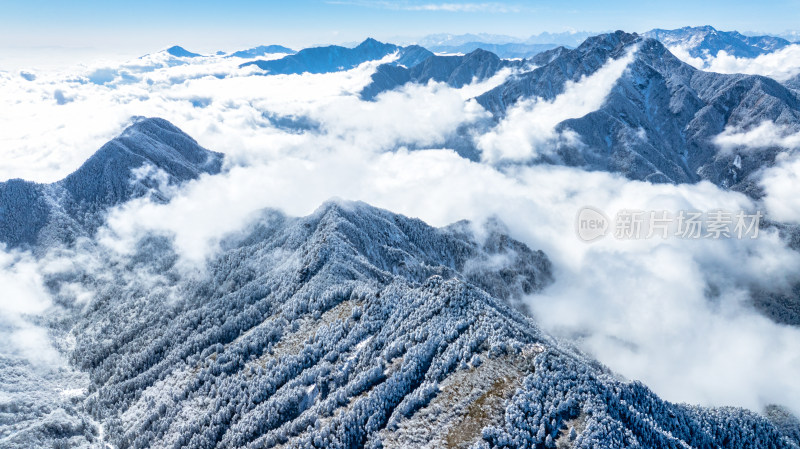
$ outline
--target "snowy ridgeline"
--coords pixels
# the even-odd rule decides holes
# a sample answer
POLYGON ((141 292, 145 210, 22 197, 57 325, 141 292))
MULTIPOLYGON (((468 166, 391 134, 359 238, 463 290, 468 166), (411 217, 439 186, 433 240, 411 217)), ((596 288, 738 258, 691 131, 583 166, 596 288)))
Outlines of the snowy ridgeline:
MULTIPOLYGON (((644 445, 648 447, 678 447, 684 442, 694 447, 791 447, 764 417, 737 409, 709 410, 664 403, 638 383, 628 384, 614 379, 606 370, 541 334, 528 318, 496 297, 509 298, 538 290, 550 280, 547 258, 491 230, 485 245, 475 242, 464 223, 441 229, 359 203, 327 203, 308 218, 294 219, 269 210, 249 234, 232 237, 202 279, 181 279, 173 265, 175 258, 168 241, 159 238, 143 242, 128 266, 114 268, 88 281, 101 293, 88 310, 75 316, 76 347, 71 357, 76 367, 90 374, 89 392, 80 406, 104 428, 104 438, 116 447, 354 447, 463 446, 500 447, 644 445), (128 272, 143 278, 140 283, 107 283, 106 278, 125 278, 128 272), (478 263, 499 254, 507 255, 508 264, 478 263)), ((31 440, 12 441, 7 443, 24 448, 31 440)))
MULTIPOLYGON (((45 283, 65 312, 43 318, 76 372, 64 369, 41 384, 24 380, 37 373, 20 361, 1 364, 4 392, 0 414, 0 446, 12 448, 108 445, 115 447, 295 447, 299 448, 404 447, 542 447, 797 448, 797 420, 776 408, 771 414, 774 424, 761 415, 740 409, 707 409, 663 402, 641 384, 622 381, 598 363, 542 333, 520 307, 519 297, 537 292, 553 281, 548 257, 508 237, 500 223, 486 222, 477 239, 469 222, 439 228, 361 203, 327 202, 307 218, 294 218, 266 209, 253 226, 222 241, 222 251, 199 273, 184 271, 169 238, 151 236, 140 241, 134 254, 121 259, 84 238, 36 238, 32 244, 39 253, 74 244, 73 252, 91 254, 95 262, 46 277, 45 283), (77 284, 95 294, 89 304, 71 303, 64 287, 77 284)), ((184 150, 195 147, 164 121, 141 121, 122 136, 150 129, 150 133, 134 139, 122 154, 141 154, 144 148, 158 149, 146 164, 162 169, 161 185, 193 178, 208 161, 206 153, 184 150)), ((90 197, 79 189, 65 200, 81 205, 77 210, 92 212, 159 188, 90 197)), ((59 203, 51 207, 75 222, 77 237, 91 237, 96 221, 71 218, 70 209, 59 203)), ((136 167, 105 174, 112 181, 121 176, 135 186, 144 179, 136 167)))
POLYGON ((101 423, 101 427, 53 428, 45 415, 28 431, 3 441, 7 447, 44 446, 68 436, 73 443, 105 442, 117 447, 468 447, 726 447, 793 447, 780 431, 760 415, 738 409, 711 410, 663 402, 639 383, 623 383, 602 367, 542 334, 531 320, 499 298, 535 292, 551 280, 546 257, 490 229, 486 243, 476 241, 464 223, 441 229, 359 203, 327 203, 309 217, 296 219, 269 210, 250 232, 230 238, 203 278, 183 278, 173 266, 176 259, 168 240, 155 238, 144 241, 128 263, 99 273, 74 273, 99 293, 87 310, 77 312, 70 323, 77 340, 70 361, 90 376, 88 391, 74 401, 81 423, 101 423), (497 254, 509 263, 497 264, 497 254))
POLYGON ((156 201, 167 201, 166 193, 170 187, 198 177, 202 173, 216 174, 221 171, 223 154, 209 151, 199 146, 196 141, 166 120, 155 118, 134 118, 135 122, 120 135, 103 146, 77 170, 62 180, 51 184, 39 184, 18 179, 0 182, 0 242, 11 248, 42 250, 57 244, 74 242, 77 238, 91 236, 104 222, 107 209, 135 198, 148 195, 156 201))
POLYGON ((631 179, 673 183, 691 183, 707 180, 721 187, 741 191, 755 197, 759 195, 758 179, 760 170, 774 162, 776 155, 786 150, 774 146, 755 151, 721 152, 713 139, 728 129, 750 129, 765 121, 771 121, 794 131, 800 131, 800 99, 793 90, 773 79, 758 75, 722 74, 699 70, 679 60, 659 41, 620 31, 589 38, 575 50, 564 51, 547 64, 514 77, 475 99, 497 117, 503 117, 532 98, 554 101, 567 90, 570 83, 579 83, 600 72, 609 60, 617 60, 634 50, 633 58, 599 107, 581 116, 562 121, 555 128, 560 133, 575 133, 581 139, 550 143, 553 149, 540 156, 542 162, 583 167, 588 169, 621 173, 631 179))

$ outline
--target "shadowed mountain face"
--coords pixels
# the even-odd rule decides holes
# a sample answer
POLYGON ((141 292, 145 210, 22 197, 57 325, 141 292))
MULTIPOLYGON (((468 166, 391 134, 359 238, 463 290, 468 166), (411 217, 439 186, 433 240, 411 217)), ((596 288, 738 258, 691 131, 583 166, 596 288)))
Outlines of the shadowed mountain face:
POLYGON ((735 31, 731 32, 719 31, 710 26, 702 26, 700 27, 686 27, 672 30, 654 29, 643 34, 643 36, 661 41, 664 45, 669 47, 678 46, 687 49, 692 57, 716 56, 719 51, 724 51, 730 55, 740 57, 751 58, 780 49, 792 43, 782 38, 771 36, 746 36, 735 31))
POLYGON ((766 120, 800 129, 800 101, 796 93, 770 78, 748 75, 727 75, 700 71, 678 60, 660 42, 621 32, 589 38, 577 49, 568 51, 541 67, 512 79, 476 99, 499 119, 521 99, 537 97, 549 101, 561 94, 568 81, 576 82, 594 73, 608 61, 622 57, 631 48, 637 48, 634 59, 599 109, 582 117, 564 121, 557 126, 557 132, 572 131, 580 137, 579 145, 563 144, 543 160, 621 173, 631 178, 661 182, 694 182, 705 179, 721 186, 758 194, 750 175, 772 162, 779 149, 733 154, 720 154, 712 139, 727 127, 749 129, 766 120))
POLYGON ((279 45, 270 45, 266 46, 259 46, 245 50, 236 51, 225 57, 253 58, 270 54, 295 54, 296 52, 289 48, 279 45))
POLYGON ((360 93, 361 98, 365 100, 373 100, 378 94, 395 89, 407 83, 416 83, 423 84, 431 81, 442 82, 452 87, 460 88, 468 84, 485 80, 493 76, 502 68, 520 68, 538 66, 546 64, 568 51, 565 47, 559 47, 538 53, 535 57, 524 60, 510 60, 502 59, 492 52, 481 49, 477 49, 463 56, 438 56, 428 52, 427 56, 419 58, 413 65, 405 64, 384 64, 378 67, 376 71, 372 76, 372 81, 360 93))
MULTIPOLYGON (((278 74, 327 73, 351 69, 367 61, 378 60, 395 52, 400 51, 401 60, 404 55, 401 47, 390 44, 385 44, 370 38, 353 48, 348 48, 335 45, 331 46, 307 48, 296 53, 277 60, 261 61, 254 61, 242 64, 240 67, 255 65, 269 74, 274 75, 278 74)), ((414 55, 419 53, 419 47, 414 46, 411 51, 414 55)))
POLYGON ((179 46, 173 46, 166 50, 169 55, 177 57, 183 57, 192 58, 201 56, 200 54, 194 53, 187 50, 179 46))
POLYGON ((405 67, 412 67, 424 61, 428 58, 434 55, 432 52, 418 45, 412 45, 402 48, 398 60, 389 65, 405 67))
POLYGON ((165 201, 162 188, 194 179, 204 173, 215 174, 221 171, 222 155, 203 149, 190 137, 163 119, 139 119, 119 136, 103 146, 77 170, 62 180, 51 184, 38 184, 17 179, 0 183, 0 241, 13 248, 49 243, 68 242, 81 235, 89 235, 102 224, 103 214, 108 208, 148 194, 165 201))
POLYGON ((372 100, 380 93, 394 89, 410 82, 424 84, 430 81, 443 82, 450 86, 459 88, 476 80, 480 81, 489 78, 505 67, 520 67, 524 65, 525 61, 517 61, 501 60, 496 54, 479 49, 463 56, 440 56, 432 55, 412 66, 404 67, 388 64, 380 65, 372 76, 372 82, 361 91, 361 99, 372 100))

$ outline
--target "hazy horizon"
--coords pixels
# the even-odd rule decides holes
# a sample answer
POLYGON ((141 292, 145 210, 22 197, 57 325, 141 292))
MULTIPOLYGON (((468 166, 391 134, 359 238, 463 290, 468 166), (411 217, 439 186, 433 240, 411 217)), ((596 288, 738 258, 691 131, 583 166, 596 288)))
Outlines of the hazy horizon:
POLYGON ((800 2, 792 0, 756 4, 744 2, 711 2, 700 4, 683 0, 669 5, 620 0, 600 5, 584 1, 567 5, 549 1, 529 2, 345 1, 256 2, 251 0, 235 0, 227 3, 178 1, 167 4, 146 0, 133 6, 86 0, 64 4, 46 0, 37 2, 9 2, 0 18, 0 51, 3 55, 0 69, 43 68, 87 62, 97 58, 127 58, 139 56, 176 45, 201 53, 238 50, 259 45, 278 44, 297 49, 318 45, 354 43, 369 37, 384 41, 412 41, 431 34, 496 34, 524 38, 544 32, 556 33, 572 31, 597 33, 619 29, 629 32, 641 32, 656 28, 711 25, 720 30, 779 35, 795 31, 800 20, 800 2))

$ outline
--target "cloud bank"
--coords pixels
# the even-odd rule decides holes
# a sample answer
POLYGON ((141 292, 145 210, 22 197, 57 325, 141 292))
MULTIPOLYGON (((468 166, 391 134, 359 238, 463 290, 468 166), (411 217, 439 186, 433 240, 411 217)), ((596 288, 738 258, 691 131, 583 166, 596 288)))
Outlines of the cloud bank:
POLYGON ((678 46, 668 48, 676 57, 698 69, 720 73, 732 74, 738 73, 767 76, 782 82, 800 74, 800 45, 794 44, 767 54, 760 55, 754 58, 737 57, 729 54, 723 50, 718 52, 716 56, 708 56, 704 58, 692 57, 686 48, 678 46))

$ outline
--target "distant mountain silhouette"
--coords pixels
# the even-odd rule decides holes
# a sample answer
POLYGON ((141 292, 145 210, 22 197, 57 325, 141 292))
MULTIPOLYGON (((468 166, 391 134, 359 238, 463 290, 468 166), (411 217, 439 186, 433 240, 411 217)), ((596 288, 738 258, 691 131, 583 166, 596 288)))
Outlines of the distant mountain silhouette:
POLYGON ((296 52, 289 48, 279 45, 269 45, 265 46, 259 46, 244 50, 237 51, 225 57, 253 58, 270 54, 295 54, 296 52))

